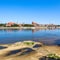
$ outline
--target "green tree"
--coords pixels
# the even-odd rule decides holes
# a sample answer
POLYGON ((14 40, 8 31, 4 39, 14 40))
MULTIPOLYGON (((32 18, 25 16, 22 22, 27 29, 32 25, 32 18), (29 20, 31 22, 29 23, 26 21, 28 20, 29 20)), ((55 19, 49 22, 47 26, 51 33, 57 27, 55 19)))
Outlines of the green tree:
POLYGON ((10 27, 19 27, 19 25, 17 24, 15 24, 10 27))
POLYGON ((24 24, 23 27, 34 27, 34 25, 30 24, 24 24))

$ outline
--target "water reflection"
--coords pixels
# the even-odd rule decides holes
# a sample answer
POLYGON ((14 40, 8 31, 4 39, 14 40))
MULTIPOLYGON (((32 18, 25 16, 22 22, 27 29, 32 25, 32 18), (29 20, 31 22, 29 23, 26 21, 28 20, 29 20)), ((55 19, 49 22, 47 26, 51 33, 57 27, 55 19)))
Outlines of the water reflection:
POLYGON ((30 48, 26 48, 28 47, 24 48, 15 50, 13 50, 4 55, 7 56, 8 56, 16 54, 19 56, 25 55, 35 51, 36 50, 34 50, 30 48))
POLYGON ((60 46, 60 39, 57 39, 54 44, 55 44, 59 46, 60 46))
POLYGON ((48 31, 53 30, 60 30, 60 29, 0 29, 0 31, 5 31, 9 32, 16 31, 32 31, 32 33, 39 31, 46 30, 44 31, 50 30, 48 31))
POLYGON ((45 30, 41 29, 36 29, 30 30, 32 29, 22 29, 24 30, 20 29, 18 29, 12 30, 14 29, 10 29, 6 30, 0 30, 0 44, 5 43, 12 43, 20 41, 29 40, 38 41, 48 45, 55 44, 60 44, 60 30, 57 29, 53 30, 49 29, 51 30, 47 29, 48 30, 44 29, 45 30))
POLYGON ((0 50, 3 49, 7 48, 8 47, 0 46, 0 50))

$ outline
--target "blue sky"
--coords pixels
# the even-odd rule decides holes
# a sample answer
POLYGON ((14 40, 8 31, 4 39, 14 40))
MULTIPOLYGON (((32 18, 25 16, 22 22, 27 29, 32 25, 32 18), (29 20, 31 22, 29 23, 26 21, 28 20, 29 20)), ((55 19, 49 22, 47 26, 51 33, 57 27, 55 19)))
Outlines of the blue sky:
POLYGON ((0 23, 12 22, 21 23, 31 23, 32 21, 42 24, 51 24, 49 23, 53 24, 51 23, 56 24, 60 24, 60 0, 0 0, 0 23))

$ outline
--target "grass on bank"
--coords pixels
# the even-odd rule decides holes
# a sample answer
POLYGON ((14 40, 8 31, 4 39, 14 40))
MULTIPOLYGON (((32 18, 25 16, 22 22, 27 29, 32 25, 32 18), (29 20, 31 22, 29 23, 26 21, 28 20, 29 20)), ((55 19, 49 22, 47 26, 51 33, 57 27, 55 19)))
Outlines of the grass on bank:
POLYGON ((34 45, 34 42, 24 42, 24 44, 29 45, 34 45))
POLYGON ((55 54, 48 54, 47 57, 49 58, 56 59, 60 59, 60 56, 58 56, 55 54))

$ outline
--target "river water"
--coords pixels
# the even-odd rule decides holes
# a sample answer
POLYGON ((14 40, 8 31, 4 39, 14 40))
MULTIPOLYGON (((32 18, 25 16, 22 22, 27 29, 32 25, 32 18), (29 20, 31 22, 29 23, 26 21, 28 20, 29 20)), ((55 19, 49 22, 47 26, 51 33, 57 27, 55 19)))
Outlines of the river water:
POLYGON ((29 30, 25 29, 27 30, 0 30, 0 44, 4 44, 13 43, 21 41, 29 40, 42 42, 43 43, 47 45, 56 45, 56 44, 60 45, 60 29, 50 30, 29 30))

